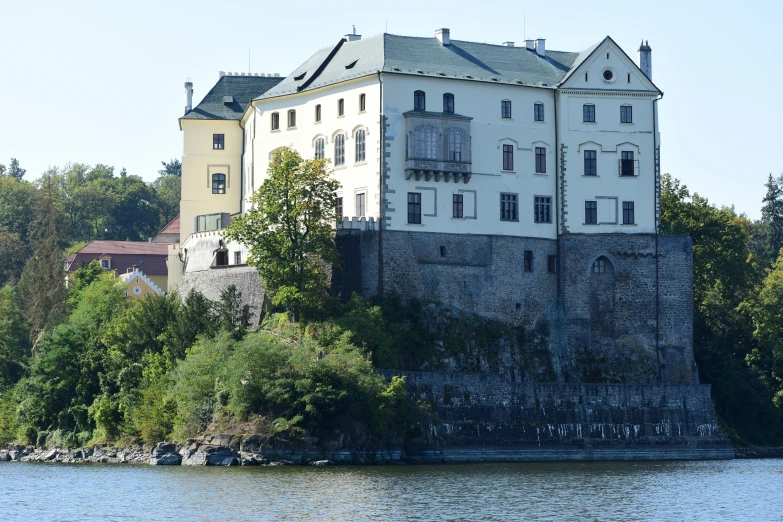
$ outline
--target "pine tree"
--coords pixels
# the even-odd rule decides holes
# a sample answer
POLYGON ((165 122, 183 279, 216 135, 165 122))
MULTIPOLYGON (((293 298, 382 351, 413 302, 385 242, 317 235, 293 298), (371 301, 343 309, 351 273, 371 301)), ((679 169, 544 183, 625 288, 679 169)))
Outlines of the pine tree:
POLYGON ((763 205, 761 211, 761 221, 759 229, 759 246, 760 254, 772 261, 776 260, 783 245, 783 175, 776 179, 770 174, 766 185, 767 191, 763 201, 763 205))

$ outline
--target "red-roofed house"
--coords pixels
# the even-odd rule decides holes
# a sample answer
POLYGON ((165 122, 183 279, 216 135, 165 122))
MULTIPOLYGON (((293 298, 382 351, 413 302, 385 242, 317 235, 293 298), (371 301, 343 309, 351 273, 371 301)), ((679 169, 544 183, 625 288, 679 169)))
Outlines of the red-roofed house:
POLYGON ((140 242, 95 240, 66 257, 65 268, 69 282, 73 280, 73 275, 75 271, 96 259, 105 270, 113 271, 116 277, 136 269, 142 272, 160 288, 167 289, 168 271, 166 262, 168 254, 168 244, 160 242, 140 242))
POLYGON ((152 238, 152 242, 163 243, 178 243, 180 240, 180 216, 178 215, 152 238))

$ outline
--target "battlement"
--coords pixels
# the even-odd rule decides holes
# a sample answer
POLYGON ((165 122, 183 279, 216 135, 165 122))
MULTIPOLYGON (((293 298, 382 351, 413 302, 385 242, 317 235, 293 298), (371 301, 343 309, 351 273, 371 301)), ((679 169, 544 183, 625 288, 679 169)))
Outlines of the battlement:
POLYGON ((372 217, 367 218, 365 217, 344 217, 342 221, 337 223, 337 230, 377 230, 376 218, 372 217))

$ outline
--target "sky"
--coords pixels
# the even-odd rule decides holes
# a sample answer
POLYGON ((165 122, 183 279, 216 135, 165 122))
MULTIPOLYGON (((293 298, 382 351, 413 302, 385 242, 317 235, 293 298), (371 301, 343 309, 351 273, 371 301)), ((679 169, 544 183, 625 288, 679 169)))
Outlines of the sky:
POLYGON ((358 33, 367 36, 383 33, 430 37, 438 27, 450 27, 452 39, 496 43, 543 37, 549 50, 579 51, 609 35, 635 60, 640 40, 648 40, 652 50, 653 80, 665 95, 659 103, 662 169, 717 205, 735 206, 736 211, 758 219, 767 175, 783 173, 782 137, 783 106, 777 98, 783 82, 778 24, 783 17, 783 1, 749 0, 728 9, 728 2, 659 0, 655 2, 560 0, 548 2, 394 0, 391 4, 346 0, 336 3, 308 0, 298 2, 169 0, 127 2, 4 0, 0 6, 0 164, 17 158, 31 180, 49 168, 75 162, 110 165, 152 181, 163 160, 182 157, 182 137, 177 121, 185 107, 184 81, 194 81, 194 106, 218 79, 218 70, 288 74, 321 47, 332 46, 355 25, 358 33))

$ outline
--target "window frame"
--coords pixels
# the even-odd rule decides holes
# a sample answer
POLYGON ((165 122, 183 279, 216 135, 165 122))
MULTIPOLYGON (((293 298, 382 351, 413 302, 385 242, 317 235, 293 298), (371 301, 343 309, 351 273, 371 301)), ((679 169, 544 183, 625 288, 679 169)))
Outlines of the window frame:
POLYGON ((366 94, 362 92, 359 96, 359 113, 362 113, 366 112, 366 94))
POLYGON ((620 177, 626 177, 631 178, 636 176, 635 160, 635 156, 634 151, 621 151, 620 164, 620 177), (624 167, 628 164, 625 162, 630 162, 630 174, 626 174, 627 169, 624 167))
POLYGON ((335 136, 334 143, 334 163, 335 167, 345 166, 345 135, 342 133, 340 133, 335 136))
POLYGON ((365 217, 366 211, 366 192, 362 191, 355 193, 355 212, 357 218, 365 217))
POLYGON ((625 124, 633 124, 633 109, 632 105, 625 104, 620 106, 620 123, 625 124))
POLYGON ((585 218, 584 225, 598 225, 597 206, 597 200, 586 200, 585 203, 585 218))
POLYGON ((271 114, 270 129, 272 131, 276 131, 280 130, 279 119, 279 112, 274 112, 271 114))
POLYGON ((516 193, 500 192, 500 221, 513 222, 519 222, 518 201, 518 194, 516 193))
POLYGON ((544 116, 544 104, 540 102, 534 102, 534 122, 541 122, 545 121, 544 116))
POLYGON ((525 250, 523 253, 523 272, 529 273, 533 272, 533 251, 529 250, 525 250))
POLYGON ((455 98, 453 93, 443 93, 443 114, 455 114, 455 98))
POLYGON ((340 98, 337 103, 338 107, 338 117, 344 117, 345 113, 345 105, 344 98, 340 98))
POLYGON ((452 218, 459 219, 464 219, 464 194, 460 193, 454 193, 452 199, 452 218))
POLYGON ((295 109, 291 109, 287 111, 287 127, 288 129, 292 129, 296 128, 296 111, 295 109))
POLYGON ((551 254, 547 256, 547 269, 548 273, 557 273, 558 271, 558 264, 557 255, 551 255, 551 254))
POLYGON ((235 251, 234 254, 234 265, 238 265, 242 264, 241 261, 241 251, 235 251))
POLYGON ((420 90, 416 90, 414 93, 414 111, 426 111, 426 95, 425 91, 420 90))
POLYGON ((211 175, 212 194, 221 195, 225 195, 227 186, 227 178, 226 174, 220 173, 216 173, 211 175))
POLYGON ((344 211, 343 200, 343 196, 337 196, 336 198, 335 211, 337 221, 341 221, 343 219, 344 211))
POLYGON ((596 123, 596 115, 595 104, 583 104, 583 123, 596 123))
POLYGON ((325 138, 317 138, 315 142, 315 152, 314 159, 325 159, 325 138))
POLYGON ((358 129, 355 135, 355 163, 361 163, 366 162, 366 133, 364 129, 358 129))
POLYGON ((546 174, 546 147, 535 147, 535 172, 538 174, 546 174))
POLYGON ((509 144, 502 144, 502 170, 512 172, 514 169, 514 154, 513 145, 509 144))
POLYGON ((552 223, 552 196, 534 196, 534 223, 548 224, 552 223))
POLYGON ((635 225, 635 206, 634 201, 623 201, 622 204, 623 220, 622 225, 635 225))
POLYGON ((597 150, 584 150, 584 171, 583 175, 592 177, 597 176, 597 150), (589 158, 588 155, 592 155, 592 158, 589 158))
POLYGON ((407 224, 421 224, 422 210, 421 192, 407 192, 407 207, 408 215, 407 224))
POLYGON ((321 104, 317 104, 315 107, 315 123, 320 123, 322 120, 322 108, 321 104))
POLYGON ((213 150, 225 150, 225 134, 221 134, 213 133, 213 150))
POLYGON ((512 119, 512 104, 511 100, 505 99, 501 101, 501 119, 512 119))

